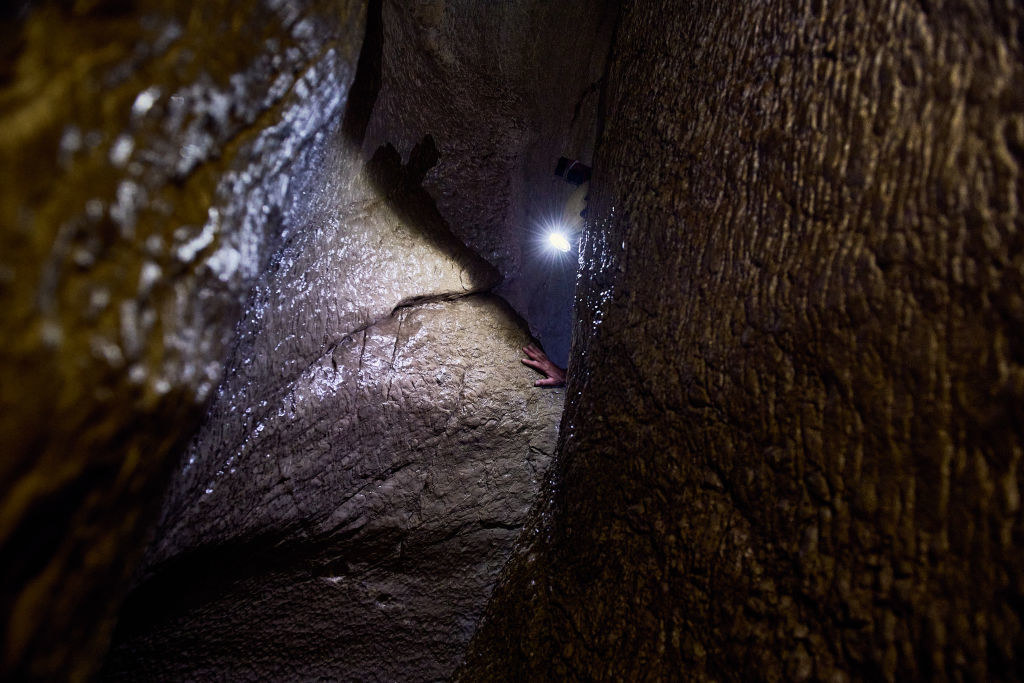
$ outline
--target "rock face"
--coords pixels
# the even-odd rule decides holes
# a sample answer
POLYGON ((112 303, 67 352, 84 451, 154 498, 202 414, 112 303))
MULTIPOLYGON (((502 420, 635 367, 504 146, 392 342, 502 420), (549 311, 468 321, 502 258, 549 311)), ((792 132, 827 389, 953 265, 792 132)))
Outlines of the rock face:
POLYGON ((0 460, 0 548, 4 629, 0 678, 84 679, 99 670, 119 604, 130 589, 102 675, 105 679, 285 679, 430 680, 449 677, 473 640, 458 676, 465 680, 1022 678, 1024 559, 1020 496, 1024 386, 1024 252, 1020 200, 1024 193, 1024 8, 982 0, 716 3, 267 0, 257 3, 86 0, 40 3, 20 0, 0 9, 0 460), (567 411, 554 449, 562 393, 534 391, 517 349, 530 335, 517 310, 560 357, 573 263, 547 264, 534 250, 534 231, 560 211, 573 189, 550 175, 561 155, 593 162, 595 172, 581 257, 567 411), (479 631, 473 634, 504 559, 515 548, 479 631))
POLYGON ((447 677, 460 659, 549 461, 562 400, 555 393, 523 392, 524 374, 517 366, 517 346, 527 339, 504 305, 491 297, 473 297, 406 308, 348 337, 304 369, 295 380, 266 393, 258 409, 235 424, 218 422, 201 432, 187 476, 193 487, 172 498, 182 512, 169 518, 157 552, 167 559, 130 599, 104 677, 116 680, 262 677, 271 679, 434 680, 447 677), (450 343, 463 350, 453 358, 450 343))
POLYGON ((343 0, 190 3, 132 0, 119 2, 13 3, 0 14, 0 226, 0 434, 5 447, 0 469, 0 554, 3 558, 3 628, 2 678, 82 678, 98 667, 126 581, 136 563, 167 478, 221 378, 222 366, 248 291, 278 245, 315 206, 326 184, 310 161, 323 152, 328 125, 342 117, 364 30, 364 6, 343 0))
POLYGON ((546 227, 559 217, 574 188, 552 174, 558 158, 563 155, 592 162, 599 94, 617 3, 589 0, 550 2, 479 3, 472 0, 433 0, 411 4, 402 0, 384 0, 382 10, 381 88, 367 130, 364 153, 370 153, 382 144, 391 143, 404 155, 427 134, 435 138, 441 157, 423 181, 455 235, 497 267, 504 280, 497 290, 530 324, 552 358, 564 366, 568 357, 577 253, 558 258, 545 246, 546 227))
MULTIPOLYGON (((551 9, 528 3, 489 14, 475 3, 400 3, 287 0, 246 3, 119 2, 11 3, 0 11, 0 369, 0 431, 7 455, 0 463, 0 546, 4 625, 0 678, 84 678, 95 672, 106 650, 115 613, 129 587, 134 589, 104 674, 111 677, 271 675, 436 678, 452 672, 553 450, 562 393, 535 392, 517 351, 530 337, 514 312, 487 292, 520 276, 521 182, 565 192, 548 168, 560 154, 586 155, 593 138, 597 90, 589 86, 605 54, 595 35, 608 13, 592 15, 582 0, 551 9), (581 23, 583 40, 572 49, 553 40, 531 47, 524 35, 581 23), (543 60, 565 53, 539 94, 533 92, 543 60), (140 568, 138 561, 156 517, 161 524, 140 568), (503 36, 502 53, 471 37, 503 36)), ((568 308, 564 285, 560 300, 536 288, 532 301, 568 308)))
POLYGON ((531 520, 535 528, 502 578, 462 674, 463 680, 650 679, 882 680, 1019 678, 1024 570, 1020 498, 1024 384, 1021 216, 1024 110, 1021 92, 1024 9, 1009 2, 645 3, 624 8, 615 42, 584 251, 567 406, 550 494, 531 520))
MULTIPOLYGON (((550 176, 554 160, 562 153, 582 153, 593 138, 597 91, 586 83, 605 57, 595 29, 587 28, 575 52, 555 42, 506 54, 477 39, 507 25, 517 32, 501 38, 512 46, 525 34, 585 21, 585 28, 608 20, 575 2, 533 13, 528 4, 500 9, 506 19, 490 25, 477 3, 438 3, 429 13, 446 46, 459 49, 442 60, 419 43, 423 7, 370 2, 366 40, 345 118, 310 159, 324 185, 283 239, 252 290, 222 386, 167 495, 159 527, 122 617, 103 677, 112 679, 241 677, 433 680, 450 675, 461 656, 542 477, 554 446, 563 393, 534 391, 530 373, 518 363, 519 349, 530 337, 511 308, 484 292, 521 275, 523 179, 544 191, 555 207, 571 188, 550 176), (566 55, 539 96, 522 71, 536 73, 541 55, 566 55), (507 84, 490 71, 496 67, 516 79, 507 84), (577 90, 585 97, 575 103, 564 96, 577 90)), ((557 305, 558 294, 538 287, 518 300, 557 305)), ((562 264, 564 305, 573 269, 562 264)))
POLYGON ((530 339, 507 304, 492 296, 473 294, 496 284, 495 271, 449 235, 428 194, 412 185, 422 177, 421 158, 435 158, 429 141, 415 149, 405 170, 392 147, 380 150, 366 172, 346 181, 347 158, 323 159, 327 177, 339 179, 336 199, 322 226, 317 218, 285 244, 255 287, 222 388, 171 489, 139 586, 127 604, 104 675, 117 680, 264 677, 275 679, 432 680, 449 676, 463 653, 495 579, 538 489, 554 447, 562 394, 531 389, 530 372, 518 363, 519 348, 530 339))

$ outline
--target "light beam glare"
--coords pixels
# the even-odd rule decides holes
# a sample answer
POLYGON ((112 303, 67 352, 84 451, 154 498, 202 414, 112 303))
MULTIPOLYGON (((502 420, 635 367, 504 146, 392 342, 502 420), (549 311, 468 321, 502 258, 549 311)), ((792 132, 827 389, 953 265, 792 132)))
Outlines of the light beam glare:
POLYGON ((557 231, 553 231, 548 234, 548 243, 554 248, 562 252, 568 252, 571 248, 570 244, 565 235, 557 231))

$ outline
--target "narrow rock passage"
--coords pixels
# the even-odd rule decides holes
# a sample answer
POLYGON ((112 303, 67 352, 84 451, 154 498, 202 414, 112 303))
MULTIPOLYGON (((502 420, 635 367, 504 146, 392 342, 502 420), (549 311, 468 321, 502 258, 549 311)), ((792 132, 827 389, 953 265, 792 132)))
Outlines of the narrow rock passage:
POLYGON ((0 12, 0 223, 0 295, 3 318, 0 430, 10 455, 0 463, 0 547, 5 558, 2 678, 92 678, 107 656, 107 678, 438 678, 451 673, 553 448, 562 393, 537 392, 517 350, 531 335, 503 301, 532 322, 531 336, 566 353, 570 278, 549 270, 531 250, 530 232, 569 192, 550 166, 562 154, 589 159, 613 3, 578 0, 493 4, 386 0, 266 0, 254 3, 133 1, 123 2, 21 3, 0 12), (121 606, 131 592, 113 648, 109 640, 121 606))
POLYGON ((249 666, 263 676, 330 677, 339 671, 356 680, 428 680, 450 675, 472 633, 503 560, 509 552, 553 452, 563 394, 535 391, 517 357, 529 336, 519 317, 500 299, 485 292, 497 282, 495 271, 450 235, 427 194, 413 185, 394 151, 384 147, 362 170, 355 158, 341 154, 327 160, 340 180, 336 205, 324 203, 323 222, 295 232, 253 290, 222 388, 171 487, 157 533, 126 609, 105 674, 110 679, 222 677, 249 666))

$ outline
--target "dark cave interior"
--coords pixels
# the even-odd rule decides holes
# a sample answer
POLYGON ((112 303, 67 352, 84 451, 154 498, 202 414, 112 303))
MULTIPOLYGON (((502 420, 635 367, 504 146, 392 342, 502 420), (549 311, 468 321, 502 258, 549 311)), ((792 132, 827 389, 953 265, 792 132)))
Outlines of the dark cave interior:
POLYGON ((1024 456, 1024 7, 1009 0, 768 0, 762 3, 418 0, 209 0, 28 0, 0 8, 0 430, 8 456, 0 460, 3 680, 1022 680, 1024 537, 1020 489, 1024 456), (569 374, 565 388, 538 388, 521 349, 535 341, 569 374))

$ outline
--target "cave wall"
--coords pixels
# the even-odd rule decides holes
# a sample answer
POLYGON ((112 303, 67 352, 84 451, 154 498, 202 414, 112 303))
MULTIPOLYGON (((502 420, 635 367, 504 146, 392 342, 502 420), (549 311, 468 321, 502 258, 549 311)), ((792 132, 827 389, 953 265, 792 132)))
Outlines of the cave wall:
POLYGON ((436 140, 441 159, 426 175, 423 186, 436 198, 439 210, 458 237, 497 268, 503 279, 496 291, 526 319, 549 355, 564 368, 568 359, 577 255, 575 251, 557 260, 546 246, 546 226, 560 216, 574 187, 553 175, 556 162, 561 155, 591 163, 596 132, 598 101, 616 10, 615 3, 598 0, 566 0, 559 2, 480 3, 469 0, 433 0, 411 4, 397 0, 382 1, 382 83, 367 130, 364 154, 389 141, 405 156, 428 133, 436 140))
POLYGON ((557 273, 530 252, 522 232, 559 208, 571 189, 549 175, 557 155, 588 157, 601 120, 588 227, 584 236, 567 409, 556 466, 459 675, 463 678, 1020 678, 1020 511, 1021 299, 1022 9, 1000 2, 654 3, 621 7, 607 80, 601 74, 616 11, 609 3, 520 3, 268 1, 243 7, 150 1, 18 3, 0 12, 0 368, 0 430, 9 454, 0 463, 0 549, 4 558, 4 678, 87 677, 100 663, 120 597, 132 586, 105 678, 273 677, 445 678, 459 660, 552 453, 561 394, 532 392, 516 351, 529 332, 491 288, 557 338, 557 273), (379 73, 349 91, 365 34, 379 73), (136 563, 161 498, 156 540, 136 563))
POLYGON ((520 318, 500 299, 486 292, 498 282, 498 272, 453 236, 419 181, 437 152, 429 139, 414 149, 406 166, 393 146, 382 147, 365 168, 358 153, 340 142, 317 165, 335 188, 333 198, 283 245, 252 291, 223 382, 202 427, 173 478, 155 536, 124 609, 103 672, 103 680, 262 678, 278 679, 435 680, 448 677, 460 659, 541 482, 555 444, 563 393, 535 391, 518 354, 530 337, 520 318))
POLYGON ((539 261, 524 237, 524 213, 539 205, 559 207, 571 188, 551 174, 558 155, 584 153, 593 142, 599 78, 610 36, 609 12, 584 2, 506 4, 369 2, 366 35, 344 120, 324 131, 325 143, 309 161, 327 185, 275 252, 250 293, 223 382, 168 491, 154 540, 133 583, 102 678, 114 680, 245 677, 434 680, 448 677, 460 661, 496 579, 538 491, 555 445, 563 391, 535 391, 532 372, 518 362, 531 330, 499 294, 567 341, 574 260, 559 263, 560 292, 546 290, 542 277, 522 288, 525 264, 539 261), (574 45, 531 37, 560 35, 575 25, 582 31, 574 45))
POLYGON ((462 680, 639 679, 891 680, 1020 678, 1023 557, 1020 501, 1024 316, 1021 199, 1024 155, 1024 10, 1014 2, 805 1, 760 3, 662 2, 624 5, 616 35, 584 244, 566 411, 551 483, 498 587, 460 675, 462 680))
POLYGON ((96 669, 104 653, 116 611, 143 546, 168 477, 221 378, 223 363, 249 290, 281 241, 315 202, 323 178, 308 163, 330 121, 342 118, 364 31, 363 3, 338 0, 194 3, 147 1, 13 3, 0 18, 0 178, 0 431, 5 451, 0 463, 0 554, 3 560, 3 652, 0 673, 4 678, 83 678, 96 669))
POLYGON ((18 2, 0 13, 0 213, 3 222, 0 429, 13 456, 0 465, 0 540, 4 561, 4 677, 90 677, 103 659, 118 606, 130 590, 102 677, 115 679, 255 676, 431 679, 448 675, 461 656, 553 451, 563 392, 536 392, 518 356, 530 335, 516 311, 488 292, 496 288, 564 356, 574 260, 542 265, 521 234, 535 213, 557 213, 570 189, 550 174, 558 155, 590 156, 611 15, 604 3, 423 3, 268 0, 248 6, 147 1, 18 2))

